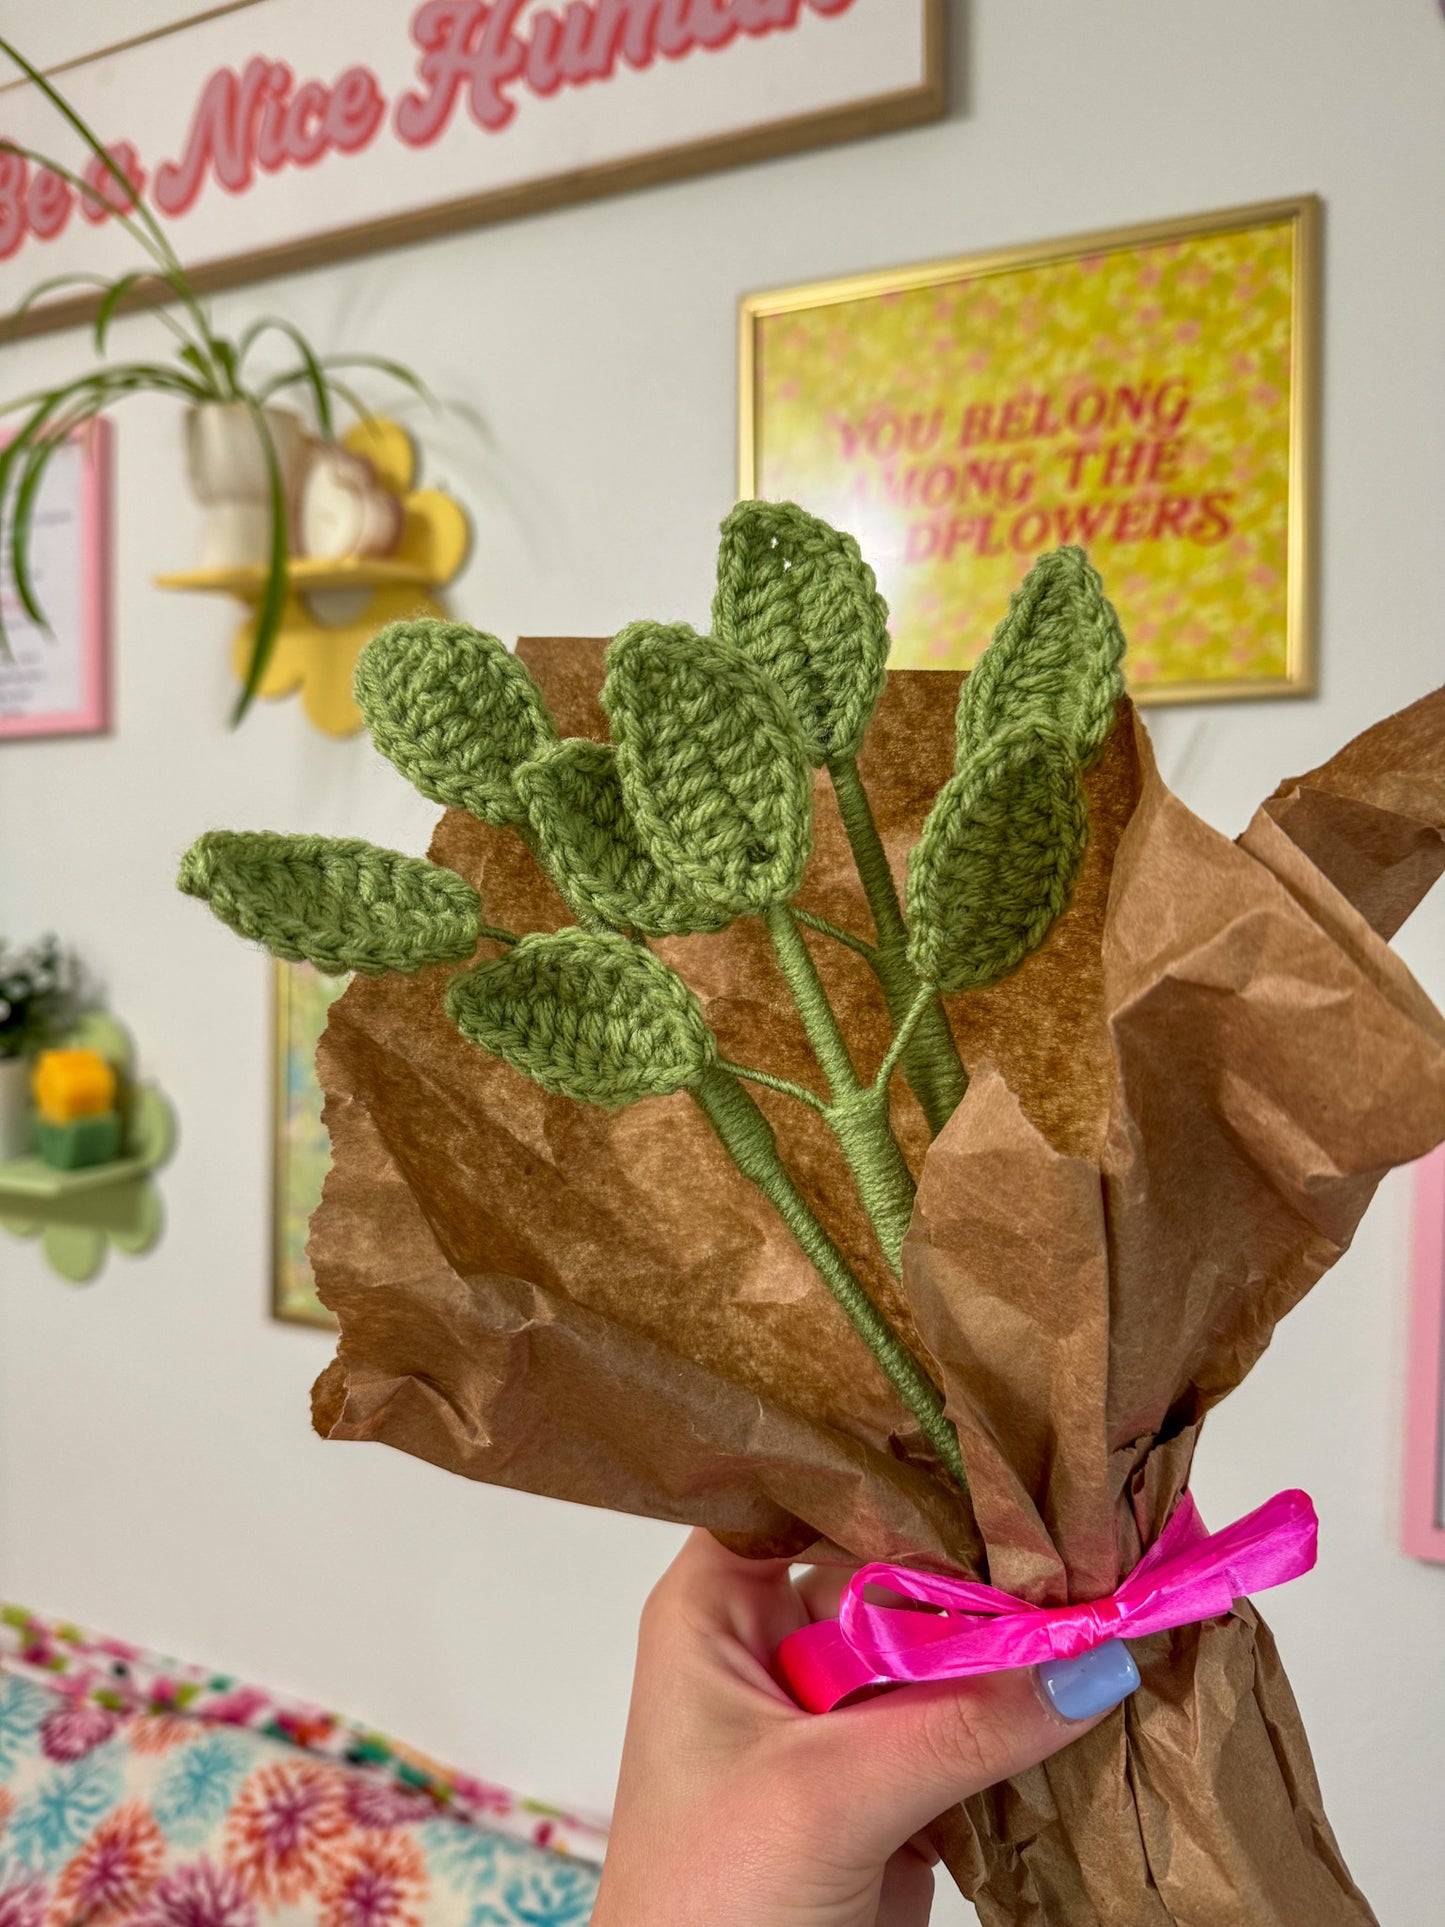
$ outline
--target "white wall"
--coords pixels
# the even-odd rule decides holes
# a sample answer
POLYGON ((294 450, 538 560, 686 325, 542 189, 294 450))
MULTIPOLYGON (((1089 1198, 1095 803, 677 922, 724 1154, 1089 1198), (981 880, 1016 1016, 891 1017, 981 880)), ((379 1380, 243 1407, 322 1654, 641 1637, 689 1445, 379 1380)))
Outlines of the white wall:
MULTIPOLYGON (((430 471, 475 508, 477 547, 454 606, 497 632, 603 633, 635 615, 704 615, 715 525, 734 486, 734 300, 747 289, 1313 189, 1327 205, 1320 699, 1155 714, 1163 763, 1201 813, 1233 833, 1272 784, 1441 679, 1445 181, 1440 142, 1445 23, 1434 0, 984 1, 954 11, 958 107, 945 125, 477 233, 222 298, 219 321, 282 308, 322 343, 399 353, 486 416, 491 440, 429 429, 430 471)), ((307 1389, 328 1341, 266 1320, 266 969, 170 888, 176 853, 206 824, 342 830, 422 847, 431 815, 363 744, 320 739, 288 702, 226 732, 228 608, 158 594, 149 579, 193 555, 198 524, 181 482, 175 413, 143 402, 119 418, 117 732, 110 740, 0 748, 0 923, 19 934, 54 926, 83 946, 181 1111, 182 1147, 164 1180, 170 1228, 155 1256, 112 1263, 93 1289, 63 1288, 30 1249, 0 1240, 0 1593, 344 1706, 482 1773, 559 1800, 606 1806, 621 1731, 636 1609, 678 1536, 672 1530, 464 1484, 381 1448, 322 1446, 307 1430, 307 1389)), ((1347 1857, 1386 1922, 1432 1919, 1445 1869, 1437 1790, 1445 1769, 1445 1572, 1414 1565, 1395 1548, 1409 1180, 1387 1182, 1355 1245, 1208 1430, 1196 1483, 1205 1515, 1222 1522, 1287 1484, 1310 1487, 1325 1521, 1320 1571, 1270 1602, 1347 1857)), ((1436 998, 1445 998, 1445 902, 1420 912, 1398 945, 1436 998)), ((2 351, 6 392, 77 366, 83 344, 74 336, 2 351)), ((5 0, 5 28, 23 38, 39 0, 5 0)), ((117 328, 117 353, 141 340, 142 323, 117 328)))

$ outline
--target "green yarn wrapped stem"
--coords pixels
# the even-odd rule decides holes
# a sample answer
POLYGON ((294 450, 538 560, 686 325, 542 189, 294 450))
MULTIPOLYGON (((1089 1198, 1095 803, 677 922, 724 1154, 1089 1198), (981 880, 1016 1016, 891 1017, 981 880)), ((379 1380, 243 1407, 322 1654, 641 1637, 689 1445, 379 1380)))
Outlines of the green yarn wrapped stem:
POLYGON ((789 985, 812 1048, 827 1079, 832 1100, 823 1112, 849 1164, 862 1202, 892 1268, 901 1271, 901 1246, 912 1214, 915 1192, 914 1182, 890 1126, 887 1093, 862 1086, 822 981, 790 907, 777 905, 764 918, 783 974, 789 985))
POLYGON ((810 1044, 827 1079, 833 1098, 849 1095, 860 1087, 856 1069, 815 965, 789 906, 781 904, 771 907, 763 917, 781 969, 793 995, 810 1044))
MULTIPOLYGON (((907 932, 892 874, 854 757, 832 758, 827 765, 856 866, 873 919, 878 940, 874 956, 869 960, 880 982, 895 1029, 909 1017, 922 985, 907 955, 907 932)), ((902 1071, 936 1137, 965 1095, 969 1079, 941 1002, 935 997, 919 1018, 902 1056, 902 1071)))
POLYGON ((969 1488, 956 1431, 946 1415, 941 1394, 884 1317, 795 1186, 778 1153, 772 1129, 751 1096, 731 1073, 714 1065, 692 1087, 691 1092, 739 1169, 768 1198, 822 1278, 964 1495, 969 1488))
POLYGON ((859 1195, 894 1274, 901 1275, 901 1249, 914 1209, 915 1185, 889 1123, 887 1091, 866 1087, 833 1102, 824 1113, 852 1170, 859 1195))
POLYGON ((876 945, 842 928, 825 918, 794 905, 794 915, 799 923, 854 951, 870 961, 875 953, 876 945))

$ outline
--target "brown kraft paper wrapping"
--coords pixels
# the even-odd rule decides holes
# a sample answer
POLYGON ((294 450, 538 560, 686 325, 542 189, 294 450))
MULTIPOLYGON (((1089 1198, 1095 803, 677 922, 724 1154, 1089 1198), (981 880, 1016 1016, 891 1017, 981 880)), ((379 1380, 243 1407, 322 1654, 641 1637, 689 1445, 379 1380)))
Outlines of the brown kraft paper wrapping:
MULTIPOLYGON (((1204 1413, 1255 1364, 1277 1321, 1344 1250, 1381 1175, 1445 1138, 1445 1025, 1384 942, 1445 865, 1445 691, 1368 731, 1323 768, 1280 787, 1235 845, 1193 817, 1160 783, 1144 729, 1128 706, 1089 784, 1093 839, 1074 902, 1044 947, 1004 984, 949 1001, 972 1084, 934 1145, 901 1079, 894 1079, 894 1124, 921 1185, 899 1287, 877 1254, 822 1120, 786 1098, 759 1092, 801 1187, 946 1392, 974 1490, 972 1519, 821 1283, 685 1095, 610 1114, 555 1099, 458 1038, 442 1008, 450 968, 355 983, 333 1007, 318 1056, 334 1159, 309 1246, 321 1293, 342 1324, 338 1353, 314 1393, 315 1425, 326 1437, 382 1440, 473 1478, 709 1527, 743 1550, 951 1565, 1044 1605, 1108 1593, 1160 1530, 1185 1483, 1204 1413)), ((1266 1628, 1245 1603, 1225 1618, 1135 1644, 1142 1688, 1084 1740, 939 1822, 945 1859, 986 1923, 1320 1927, 1371 1922, 1326 1822, 1301 1721, 1266 1628)), ((700 995, 726 1055, 810 1084, 817 1073, 760 928, 660 944, 700 995)), ((892 675, 859 762, 897 875, 952 759, 956 674, 892 675)), ((449 811, 431 855, 479 885, 490 921, 516 929, 557 927, 568 915, 514 838, 449 811)), ((600 735, 601 641, 536 638, 519 646, 566 733, 600 735)), ((800 902, 862 935, 871 928, 825 776, 819 779, 815 850, 800 902)), ((865 1073, 890 1035, 882 999, 863 960, 824 937, 809 942, 865 1073)))

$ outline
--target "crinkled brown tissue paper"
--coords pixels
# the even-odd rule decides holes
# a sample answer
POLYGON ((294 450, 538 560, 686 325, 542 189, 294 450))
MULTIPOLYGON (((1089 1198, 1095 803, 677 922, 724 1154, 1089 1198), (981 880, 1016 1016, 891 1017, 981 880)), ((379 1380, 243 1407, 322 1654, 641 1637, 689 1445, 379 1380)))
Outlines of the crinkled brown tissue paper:
MULTIPOLYGON (((900 1288, 880 1259, 864 1265, 865 1280, 945 1389, 973 1488, 976 1528, 826 1289, 684 1094, 609 1114, 553 1097, 458 1037, 442 1009, 449 967, 355 983, 333 1007, 318 1058, 334 1160, 310 1240, 320 1293, 340 1319, 339 1354, 315 1388, 315 1425, 327 1438, 381 1440, 473 1479, 708 1527, 745 1551, 946 1564, 1047 1606, 1108 1593, 1160 1530, 1186 1482, 1204 1414, 1255 1365, 1277 1321, 1343 1252, 1381 1175, 1445 1138, 1445 1024, 1385 943, 1445 865, 1445 690, 1369 730, 1320 770, 1282 786, 1234 844, 1194 817, 1160 782, 1146 732, 1128 705, 1089 784, 1094 837, 1073 904, 1044 947, 998 987, 949 1000, 971 1085, 932 1148, 911 1095, 894 1079, 894 1123, 920 1183, 900 1288)), ((1229 1616, 1135 1643, 1142 1687, 1087 1737, 938 1822, 946 1862, 987 1923, 1330 1927, 1372 1921, 1328 1826, 1300 1717, 1267 1627, 1244 1601, 1229 1616)), ((816 1072, 757 921, 659 946, 698 991, 727 1054, 808 1083, 816 1072)), ((893 674, 859 761, 897 874, 952 760, 957 674, 893 674)), ((448 812, 430 854, 481 887, 490 919, 523 930, 571 921, 514 837, 448 812)), ((851 1254, 877 1252, 823 1120, 765 1089, 760 1095, 809 1200, 851 1254)), ((566 733, 601 735, 602 641, 534 638, 521 649, 566 733)), ((871 928, 825 776, 819 778, 816 845, 801 902, 862 934, 871 928)), ((872 1068, 889 1036, 882 996, 862 959, 821 937, 812 947, 847 1030, 872 1068)))

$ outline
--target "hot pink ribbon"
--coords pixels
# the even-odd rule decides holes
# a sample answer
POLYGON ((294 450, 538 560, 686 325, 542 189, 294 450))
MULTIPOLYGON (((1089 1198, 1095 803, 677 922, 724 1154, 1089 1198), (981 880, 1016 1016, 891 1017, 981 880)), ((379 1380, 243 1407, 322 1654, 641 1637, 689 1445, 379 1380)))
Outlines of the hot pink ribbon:
POLYGON ((823 1712, 864 1686, 950 1679, 1076 1657, 1108 1640, 1124 1636, 1134 1638, 1227 1614, 1236 1600, 1296 1578, 1313 1568, 1317 1554, 1317 1517, 1307 1493, 1295 1490, 1280 1493, 1241 1520, 1215 1534, 1206 1533, 1190 1494, 1185 1493, 1160 1537, 1111 1596, 1064 1607, 1040 1608, 987 1585, 880 1563, 863 1566, 846 1583, 837 1620, 814 1623, 786 1637, 778 1650, 779 1667, 798 1702, 812 1712, 823 1712), (862 1595, 871 1583, 944 1611, 941 1615, 872 1605, 862 1595))

